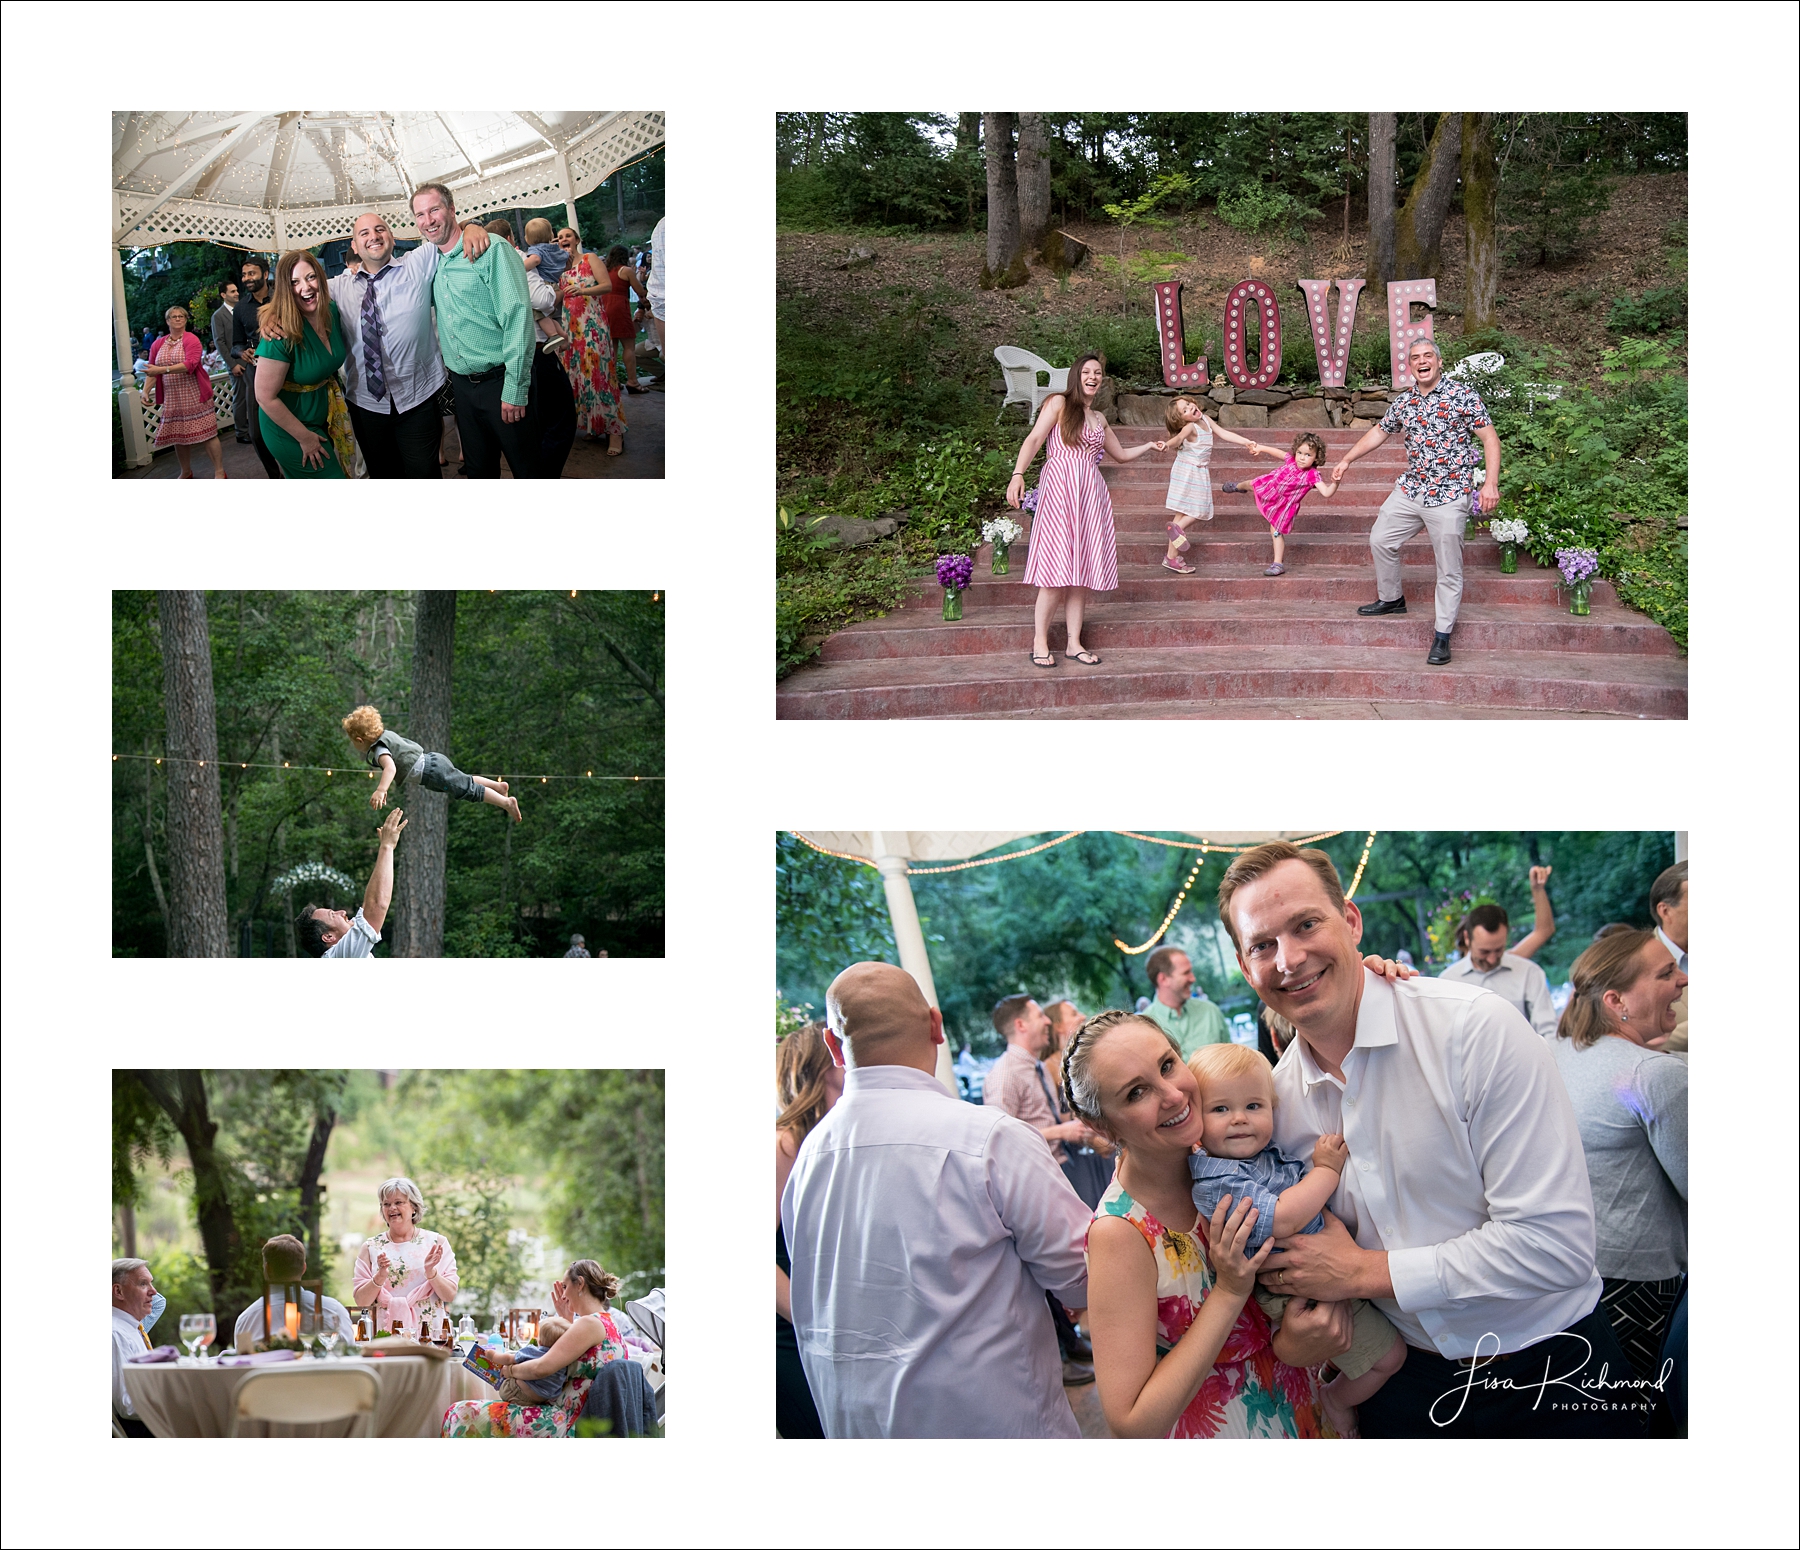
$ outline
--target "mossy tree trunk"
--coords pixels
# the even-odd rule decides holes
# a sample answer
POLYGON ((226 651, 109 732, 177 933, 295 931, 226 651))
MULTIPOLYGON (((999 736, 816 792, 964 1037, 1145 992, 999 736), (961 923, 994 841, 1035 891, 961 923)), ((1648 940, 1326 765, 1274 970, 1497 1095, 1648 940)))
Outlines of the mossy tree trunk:
POLYGON ((170 874, 167 903, 168 955, 175 957, 226 957, 230 952, 212 657, 205 593, 196 591, 157 593, 164 672, 165 746, 167 762, 166 821, 170 874))
POLYGON ((983 135, 987 183, 987 258, 981 281, 984 288, 1017 286, 1027 277, 1020 249, 1020 215, 1013 138, 1015 115, 1008 113, 983 113, 983 135))
POLYGON ((1481 334, 1497 326, 1496 310, 1499 270, 1497 204, 1499 179, 1492 113, 1463 114, 1461 161, 1466 247, 1466 295, 1464 301, 1463 332, 1467 335, 1481 334))
POLYGON ((1394 278, 1403 280, 1435 277, 1439 269, 1442 232, 1451 209, 1459 177, 1463 115, 1455 113, 1440 114, 1423 161, 1395 221, 1394 278))
MULTIPOLYGON (((414 786, 394 798, 407 804, 407 828, 397 849, 395 889, 392 914, 392 951, 395 957, 442 957, 445 911, 448 795, 414 786)), ((455 591, 423 591, 418 594, 412 688, 406 734, 428 751, 450 753, 451 679, 455 631, 456 599, 455 591)))
MULTIPOLYGON (((1366 280, 1373 286, 1382 287, 1394 277, 1395 207, 1396 166, 1395 147, 1397 118, 1394 113, 1370 113, 1369 118, 1368 182, 1369 241, 1366 280)), ((1380 299, 1385 307, 1385 292, 1380 299)))

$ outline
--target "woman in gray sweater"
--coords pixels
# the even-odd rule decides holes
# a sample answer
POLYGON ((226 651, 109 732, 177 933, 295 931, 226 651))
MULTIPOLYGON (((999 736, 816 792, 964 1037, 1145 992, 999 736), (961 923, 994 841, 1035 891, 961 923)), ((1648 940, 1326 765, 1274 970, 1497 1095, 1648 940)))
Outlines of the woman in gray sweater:
POLYGON ((1601 1303, 1640 1377, 1656 1377, 1667 1322, 1686 1270, 1687 1060, 1658 1048, 1675 1026, 1673 1005, 1688 981, 1652 930, 1621 930, 1606 936, 1578 957, 1571 971, 1573 991, 1559 1023, 1553 1050, 1578 1120, 1595 1205, 1598 1267, 1604 1281, 1601 1303))

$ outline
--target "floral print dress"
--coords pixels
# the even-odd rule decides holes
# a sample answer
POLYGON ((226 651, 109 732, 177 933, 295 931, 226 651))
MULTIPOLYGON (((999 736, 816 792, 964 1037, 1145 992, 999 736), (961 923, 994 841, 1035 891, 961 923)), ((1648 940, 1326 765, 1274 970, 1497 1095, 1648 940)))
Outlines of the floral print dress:
MULTIPOLYGON (((589 435, 623 435, 626 428, 620 406, 612 337, 605 318, 605 297, 593 298, 570 293, 565 299, 571 345, 566 363, 576 403, 578 430, 589 435)), ((571 267, 564 279, 591 285, 597 283, 593 257, 585 252, 571 267)))
MULTIPOLYGON (((1308 1370, 1289 1366, 1274 1355, 1269 1320, 1253 1298, 1247 1300, 1212 1369, 1168 1435, 1178 1438, 1310 1438, 1323 1436, 1315 1380, 1308 1370)), ((1191 1233, 1168 1229, 1124 1191, 1116 1175, 1094 1215, 1126 1217, 1143 1236, 1157 1263, 1157 1343, 1159 1356, 1173 1347, 1190 1326, 1214 1282, 1199 1221, 1191 1233)))
POLYGON ((628 1358, 627 1350, 609 1313, 602 1311, 598 1314, 606 1331, 601 1341, 587 1350, 568 1370, 563 1390, 554 1403, 525 1405, 494 1401, 465 1400, 454 1403, 446 1410, 441 1429, 442 1437, 568 1437, 584 1406, 593 1381, 603 1363, 628 1358))

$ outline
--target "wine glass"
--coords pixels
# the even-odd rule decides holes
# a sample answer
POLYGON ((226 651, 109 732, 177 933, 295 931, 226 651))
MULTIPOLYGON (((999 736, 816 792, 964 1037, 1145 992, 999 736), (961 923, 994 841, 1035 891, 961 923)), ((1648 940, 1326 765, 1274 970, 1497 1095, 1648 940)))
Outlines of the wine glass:
POLYGON ((297 1338, 306 1356, 311 1357, 320 1332, 321 1315, 317 1308, 302 1304, 297 1331, 297 1338))
POLYGON ((338 1329, 328 1320, 323 1328, 319 1331, 318 1339, 320 1347, 324 1350, 326 1357, 334 1357, 340 1337, 338 1329))
POLYGON ((197 1362, 196 1349, 202 1334, 202 1328, 199 1314, 183 1314, 179 1321, 179 1332, 181 1341, 187 1348, 188 1355, 184 1365, 197 1362))
POLYGON ((200 1356, 201 1365, 206 1365, 206 1351, 216 1339, 216 1318, 212 1312, 204 1312, 193 1316, 198 1320, 200 1356))

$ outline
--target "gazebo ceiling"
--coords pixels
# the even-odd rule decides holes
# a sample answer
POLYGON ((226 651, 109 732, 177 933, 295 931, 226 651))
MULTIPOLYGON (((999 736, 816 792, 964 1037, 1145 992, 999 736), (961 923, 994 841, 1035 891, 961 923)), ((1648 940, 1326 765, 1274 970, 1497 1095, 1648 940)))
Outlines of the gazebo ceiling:
POLYGON ((208 240, 263 249, 346 236, 357 212, 380 209, 400 235, 414 234, 407 201, 413 188, 428 181, 450 186, 461 212, 476 215, 511 206, 571 203, 663 140, 664 114, 651 112, 337 111, 162 113, 118 112, 113 115, 114 240, 121 245, 144 246, 178 240, 208 240))
MULTIPOLYGON (((805 838, 824 848, 874 860, 877 852, 874 834, 880 834, 879 852, 913 861, 938 862, 972 858, 1019 839, 1027 838, 1040 831, 800 831, 805 838)), ((1310 830, 1287 831, 1175 831, 1217 845, 1251 845, 1279 839, 1297 840, 1319 831, 1310 830)))

